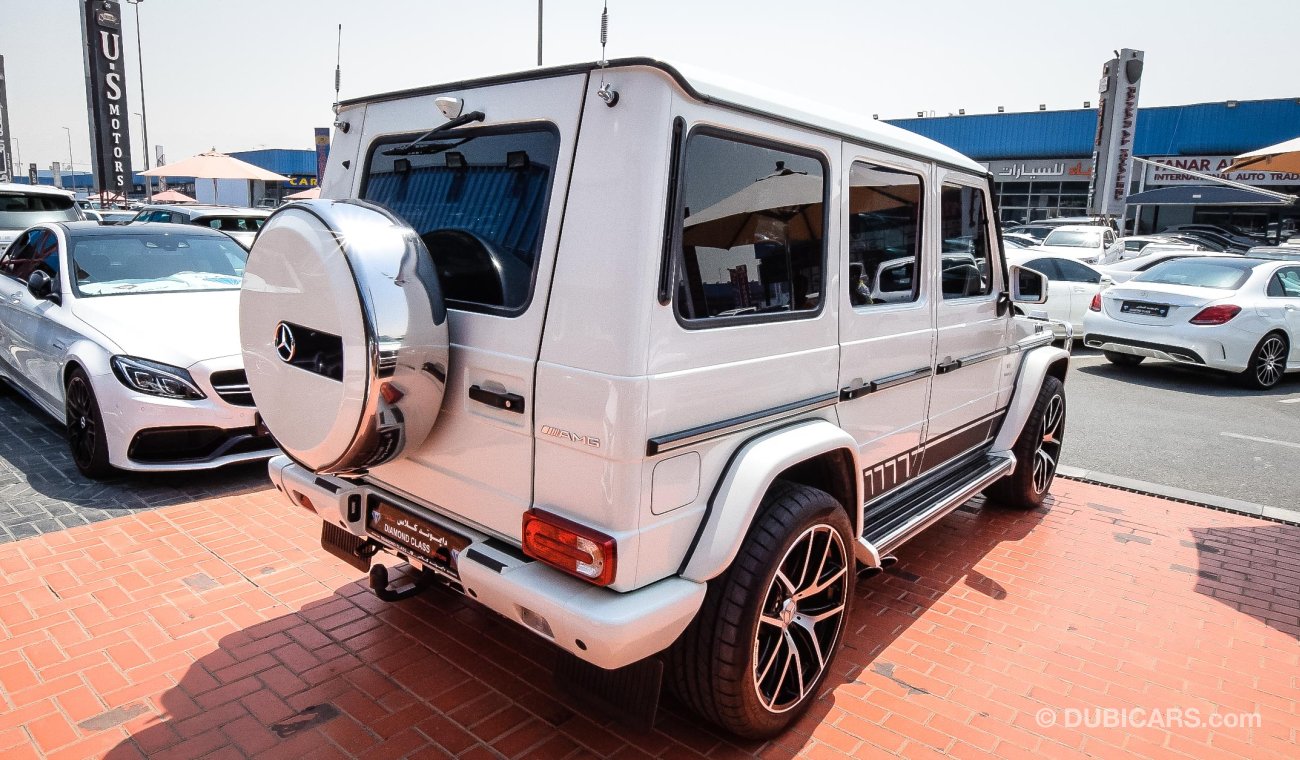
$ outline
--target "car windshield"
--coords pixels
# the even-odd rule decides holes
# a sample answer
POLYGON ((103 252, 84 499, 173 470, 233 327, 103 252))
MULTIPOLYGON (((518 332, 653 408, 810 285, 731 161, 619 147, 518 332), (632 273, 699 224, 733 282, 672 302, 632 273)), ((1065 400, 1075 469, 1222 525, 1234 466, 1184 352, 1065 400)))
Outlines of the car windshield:
POLYGON ((1055 230, 1048 234, 1043 244, 1047 246, 1080 247, 1092 248, 1099 247, 1101 238, 1100 232, 1065 230, 1055 230))
POLYGON ((1200 258, 1186 258, 1163 262, 1134 278, 1132 282, 1194 286, 1230 290, 1236 290, 1248 279, 1254 267, 1258 265, 1258 261, 1234 259, 1222 259, 1208 260, 1200 258))
POLYGON ((0 192, 0 229, 12 229, 21 230, 40 223, 78 220, 81 218, 72 198, 68 196, 24 193, 20 192, 0 192))
POLYGON ((209 233, 192 235, 179 228, 179 232, 150 232, 72 237, 70 253, 75 275, 74 288, 81 297, 161 292, 183 292, 239 289, 248 253, 232 239, 209 233))

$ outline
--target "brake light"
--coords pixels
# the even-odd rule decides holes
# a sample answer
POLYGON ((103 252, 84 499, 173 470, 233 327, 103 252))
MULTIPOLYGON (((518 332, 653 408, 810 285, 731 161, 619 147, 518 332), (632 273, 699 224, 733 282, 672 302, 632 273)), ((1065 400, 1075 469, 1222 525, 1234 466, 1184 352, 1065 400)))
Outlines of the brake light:
POLYGON ((531 509, 523 514, 523 549, 526 554, 562 571, 599 586, 606 586, 613 582, 616 572, 616 543, 613 538, 560 516, 539 509, 531 509))
POLYGON ((1224 304, 1205 308, 1189 320, 1191 324, 1202 325, 1220 325, 1229 321, 1241 311, 1241 307, 1234 305, 1224 304))
POLYGON ((1093 296, 1089 306, 1090 311, 1100 312, 1102 308, 1102 298, 1100 292, 1093 296))

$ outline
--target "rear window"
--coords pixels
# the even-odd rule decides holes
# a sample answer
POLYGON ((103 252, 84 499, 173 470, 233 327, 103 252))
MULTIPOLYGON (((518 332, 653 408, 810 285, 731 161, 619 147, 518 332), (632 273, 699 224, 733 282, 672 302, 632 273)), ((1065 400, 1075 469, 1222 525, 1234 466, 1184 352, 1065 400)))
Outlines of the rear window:
POLYGON ((475 129, 436 134, 401 156, 386 153, 421 136, 417 133, 381 138, 372 148, 360 197, 390 210, 416 230, 432 256, 446 298, 454 308, 501 313, 521 313, 530 300, 549 199, 555 175, 559 144, 558 132, 550 127, 531 127, 525 130, 475 129))
POLYGON ((0 196, 0 229, 23 229, 40 223, 79 220, 81 216, 75 207, 73 199, 68 196, 36 194, 30 194, 19 192, 2 192, 0 196))
POLYGON ((1132 282, 1194 286, 1231 290, 1236 290, 1248 279, 1257 261, 1223 259, 1213 260, 1187 258, 1163 262, 1134 278, 1132 282))

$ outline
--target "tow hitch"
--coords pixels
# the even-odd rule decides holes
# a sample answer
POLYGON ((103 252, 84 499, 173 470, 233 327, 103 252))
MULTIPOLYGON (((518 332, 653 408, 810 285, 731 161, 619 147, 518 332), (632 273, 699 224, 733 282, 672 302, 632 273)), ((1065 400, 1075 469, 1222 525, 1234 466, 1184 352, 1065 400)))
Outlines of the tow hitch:
POLYGON ((378 598, 387 602, 397 602, 411 598, 425 591, 437 583, 441 582, 437 574, 427 569, 419 569, 414 575, 407 578, 405 583, 392 588, 389 587, 389 576, 387 567, 381 564, 376 564, 370 568, 369 577, 371 589, 378 598))

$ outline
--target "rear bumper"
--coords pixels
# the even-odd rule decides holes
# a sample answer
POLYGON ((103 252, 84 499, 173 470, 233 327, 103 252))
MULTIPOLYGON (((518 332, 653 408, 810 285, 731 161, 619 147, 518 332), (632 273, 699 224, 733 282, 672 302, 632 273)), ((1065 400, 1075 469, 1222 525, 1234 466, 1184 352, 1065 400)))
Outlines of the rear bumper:
POLYGON ((1205 358, 1195 349, 1179 346, 1100 334, 1087 334, 1084 338, 1085 346, 1101 350, 1192 364, 1206 365, 1205 358))
MULTIPOLYGON (((674 576, 633 591, 622 593, 590 585, 523 555, 518 549, 456 521, 380 489, 316 475, 281 455, 269 461, 268 468, 273 483, 295 506, 304 507, 301 497, 305 495, 319 518, 380 543, 394 555, 399 549, 381 536, 366 532, 363 507, 372 494, 420 514, 472 540, 454 559, 461 587, 475 600, 586 661, 605 669, 619 668, 660 652, 672 644, 696 615, 702 603, 707 585, 674 576), (538 617, 545 621, 549 635, 535 624, 538 617)), ((418 560, 406 558, 412 565, 419 566, 418 560)))

